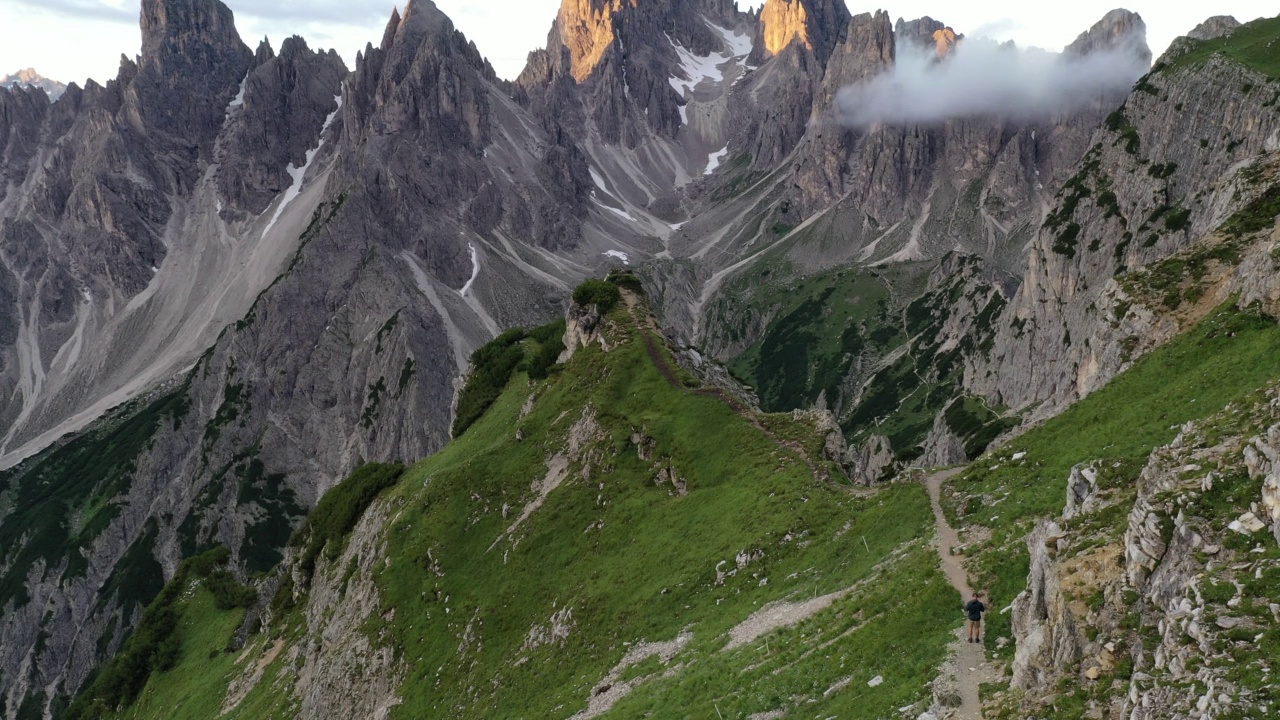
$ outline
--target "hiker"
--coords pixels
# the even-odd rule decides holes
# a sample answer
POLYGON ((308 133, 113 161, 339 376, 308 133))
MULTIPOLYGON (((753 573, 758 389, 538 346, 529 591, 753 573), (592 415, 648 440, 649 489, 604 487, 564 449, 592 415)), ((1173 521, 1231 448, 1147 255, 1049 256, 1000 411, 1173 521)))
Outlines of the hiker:
POLYGON ((968 616, 969 622, 969 635, 968 642, 973 643, 981 643, 981 630, 983 614, 986 610, 986 606, 981 602, 979 592, 975 591, 971 600, 966 604, 964 609, 968 616))

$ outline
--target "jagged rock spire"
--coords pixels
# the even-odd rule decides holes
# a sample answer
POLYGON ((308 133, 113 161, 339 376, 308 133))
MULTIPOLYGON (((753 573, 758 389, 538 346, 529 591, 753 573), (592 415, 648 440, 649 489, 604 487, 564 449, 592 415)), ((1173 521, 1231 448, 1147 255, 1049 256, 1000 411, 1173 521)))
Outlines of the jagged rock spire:
POLYGON ((1146 40, 1146 25, 1141 15, 1121 8, 1109 12, 1100 20, 1064 50, 1064 55, 1082 57, 1098 52, 1122 52, 1130 54, 1143 63, 1149 65, 1153 57, 1146 40))
POLYGON ((134 108, 143 125, 189 141, 207 150, 222 123, 226 107, 253 63, 253 53, 242 41, 235 27, 233 12, 219 0, 143 0, 141 13, 142 51, 137 77, 134 81, 134 108))
POLYGON ((830 56, 851 16, 844 0, 767 0, 760 12, 760 31, 765 58, 780 54, 789 47, 797 45, 814 52, 822 61, 830 56))

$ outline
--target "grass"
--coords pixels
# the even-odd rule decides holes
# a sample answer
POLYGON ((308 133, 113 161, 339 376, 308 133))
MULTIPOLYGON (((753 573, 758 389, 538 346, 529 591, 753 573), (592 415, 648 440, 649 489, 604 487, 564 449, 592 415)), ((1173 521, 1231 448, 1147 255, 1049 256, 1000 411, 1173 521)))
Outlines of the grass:
POLYGON ((1213 57, 1226 58, 1274 79, 1280 79, 1280 56, 1271 45, 1280 35, 1280 17, 1255 20, 1240 27, 1223 37, 1206 41, 1191 41, 1191 50, 1156 68, 1155 72, 1199 67, 1213 57))
MULTIPOLYGON (((923 704, 955 624, 954 597, 927 542, 934 526, 927 496, 919 485, 890 486, 865 497, 814 476, 795 451, 782 446, 719 397, 671 385, 649 356, 644 327, 618 306, 603 325, 612 349, 582 348, 563 370, 533 383, 518 369, 485 414, 441 452, 409 469, 397 480, 345 482, 323 500, 306 526, 329 537, 316 551, 316 572, 337 580, 353 568, 335 546, 370 500, 395 511, 383 534, 388 562, 366 560, 382 596, 364 626, 373 643, 388 646, 407 671, 392 717, 566 717, 585 707, 592 692, 637 642, 671 641, 685 631, 693 638, 666 663, 656 657, 618 671, 624 679, 641 680, 639 690, 612 713, 623 718, 682 705, 690 716, 714 717, 716 706, 728 717, 800 703, 851 719, 886 717, 899 707, 923 704), (818 615, 729 652, 724 650, 729 630, 772 600, 803 600, 847 589, 849 594, 818 615), (574 448, 567 478, 512 532, 516 519, 536 496, 530 486, 543 480, 549 458, 574 448), (554 637, 547 630, 554 615, 569 629, 554 637), (659 480, 659 471, 679 477, 679 487, 659 480), (877 674, 885 679, 877 688, 866 685, 877 674)), ((211 717, 226 692, 230 657, 211 652, 239 615, 196 602, 181 613, 214 629, 208 637, 185 631, 176 667, 153 678, 127 717, 211 717)), ((269 636, 255 641, 237 675, 256 661, 267 665, 263 680, 228 718, 288 716, 293 666, 263 656, 273 637, 305 646, 322 627, 305 632, 304 608, 280 604, 269 636)), ((823 440, 803 419, 777 415, 761 419, 779 437, 815 452, 823 440)), ((671 364, 669 353, 658 344, 659 361, 671 364)))
MULTIPOLYGON (((1035 518, 1058 516, 1065 502, 1065 484, 1072 466, 1089 461, 1106 461, 1117 485, 1132 485, 1153 448, 1171 442, 1182 424, 1209 415, 1280 377, 1280 328, 1272 318, 1237 310, 1228 305, 1219 309, 1187 333, 1136 362, 1131 369, 1058 416, 978 462, 951 483, 948 511, 958 525, 983 525, 995 533, 971 563, 978 585, 989 588, 995 603, 1006 604, 1024 587, 1029 560, 1022 540, 1035 518), (1020 462, 1010 459, 1015 452, 1028 453, 1020 462)), ((1009 633, 1009 615, 991 614, 989 642, 1009 633)))
MULTIPOLYGON (((66 720, 100 718, 117 709, 132 706, 155 676, 178 667, 190 650, 192 640, 182 637, 185 627, 181 621, 190 606, 188 599, 196 586, 202 586, 214 607, 221 612, 235 611, 242 617, 241 608, 249 606, 256 598, 256 591, 239 584, 224 567, 231 556, 227 548, 217 548, 182 563, 172 579, 143 613, 137 627, 118 652, 81 691, 67 711, 66 720)), ((231 633, 225 632, 221 638, 221 648, 227 646, 231 633)))
MULTIPOLYGON (((851 498, 835 488, 815 485, 804 465, 720 401, 671 387, 652 365, 633 326, 607 355, 594 346, 580 351, 572 368, 541 386, 532 413, 519 417, 527 394, 520 379, 463 438, 410 472, 389 498, 407 508, 388 532, 390 555, 406 559, 383 572, 384 605, 398 609, 387 635, 399 656, 413 659, 398 717, 549 716, 584 706, 592 688, 626 652, 628 643, 674 639, 685 628, 695 633, 689 651, 712 656, 723 643, 723 632, 766 602, 792 593, 821 594, 855 583, 894 548, 929 532, 928 501, 918 487, 897 488, 871 500, 851 498), (519 531, 516 543, 502 534, 514 521, 500 510, 527 503, 530 482, 541 478, 546 458, 564 445, 563 436, 587 405, 592 408, 602 429, 590 482, 567 480, 519 531), (654 484, 654 462, 641 460, 629 438, 636 431, 654 440, 654 456, 687 482, 687 497, 654 484), (576 627, 562 643, 529 648, 530 631, 566 606, 572 609, 576 627), (765 555, 720 587, 715 584, 717 564, 756 549, 765 555), (457 639, 470 624, 479 641, 462 652, 457 639), (421 566, 428 554, 439 563, 439 576, 424 576, 421 566), (834 538, 846 521, 852 525, 838 541, 834 538), (513 427, 524 431, 524 441, 514 440, 513 427)), ((912 649, 926 662, 940 660, 949 615, 943 611, 920 640, 934 650, 912 649)), ((910 689, 897 692, 919 699, 924 685, 902 677, 910 689)), ((723 677, 719 686, 729 693, 737 684, 723 677)))
POLYGON ((645 685, 618 705, 614 717, 658 717, 671 708, 681 708, 685 717, 715 717, 718 709, 723 717, 747 717, 755 713, 800 707, 809 717, 892 717, 897 709, 920 701, 919 689, 935 677, 941 649, 951 637, 939 616, 957 602, 955 592, 936 571, 936 554, 925 543, 919 543, 864 588, 836 602, 830 609, 797 627, 776 631, 750 644, 726 653, 713 648, 690 652, 684 669, 673 677, 645 685), (870 688, 868 682, 880 675, 886 684, 870 688), (841 691, 825 694, 842 683, 848 683, 841 691), (813 657, 818 646, 823 646, 818 659, 813 657))

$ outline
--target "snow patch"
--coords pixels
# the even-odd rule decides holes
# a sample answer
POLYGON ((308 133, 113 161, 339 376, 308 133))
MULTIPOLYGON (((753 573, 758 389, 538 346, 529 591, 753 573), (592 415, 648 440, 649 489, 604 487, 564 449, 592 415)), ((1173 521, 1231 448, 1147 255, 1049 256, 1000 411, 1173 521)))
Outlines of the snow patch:
POLYGON ((627 211, 611 207, 602 203, 597 200, 593 201, 600 207, 622 218, 632 222, 637 222, 635 218, 627 211))
POLYGON ((469 242, 468 245, 470 252, 473 269, 472 273, 469 279, 464 285, 460 291, 460 295, 465 297, 472 286, 478 277, 480 270, 480 265, 478 257, 478 252, 474 244, 469 242))
POLYGON ((704 176, 710 176, 719 167, 725 157, 728 153, 728 145, 720 151, 711 154, 708 159, 708 163, 706 168, 704 171, 704 176))
POLYGON ((249 74, 247 73, 240 83, 238 93, 229 104, 227 110, 227 114, 229 115, 233 109, 243 106, 249 74))
POLYGON ((725 74, 720 70, 720 66, 732 60, 731 56, 715 53, 705 57, 696 56, 690 51, 682 47, 667 35, 667 39, 675 50, 680 61, 680 71, 685 77, 672 76, 669 81, 675 91, 683 97, 688 93, 705 81, 722 82, 725 74))
POLYGON ((608 188, 606 187, 605 180, 594 168, 589 168, 590 175, 595 185, 600 189, 608 193, 608 188))
POLYGON ((723 28, 707 20, 707 25, 721 35, 733 58, 740 58, 749 55, 754 48, 753 41, 750 35, 739 35, 729 29, 723 28))
POLYGON ((305 163, 301 168, 296 168, 291 162, 286 169, 292 180, 291 186, 286 191, 273 216, 262 233, 263 238, 269 232, 279 219, 284 210, 301 193, 304 179, 307 172, 315 157, 323 147, 325 142, 325 134, 342 107, 342 96, 338 94, 335 98, 337 106, 333 112, 326 117, 321 130, 318 145, 312 150, 307 151, 305 163))
POLYGON ((629 265, 629 257, 626 253, 616 250, 610 250, 603 253, 603 255, 615 258, 621 260, 624 265, 629 265))

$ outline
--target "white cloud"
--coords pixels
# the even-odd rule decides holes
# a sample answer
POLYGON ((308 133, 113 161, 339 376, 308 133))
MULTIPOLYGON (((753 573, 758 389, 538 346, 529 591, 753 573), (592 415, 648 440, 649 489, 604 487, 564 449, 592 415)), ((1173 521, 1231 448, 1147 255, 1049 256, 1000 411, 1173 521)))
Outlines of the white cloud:
POLYGON ((842 122, 857 128, 875 124, 928 123, 952 118, 994 114, 1023 119, 1033 119, 1075 109, 1103 95, 1127 90, 1149 67, 1128 51, 1094 53, 1080 59, 1037 49, 1023 50, 980 38, 964 41, 948 59, 938 62, 932 52, 900 46, 894 69, 867 82, 841 90, 838 101, 842 122))

